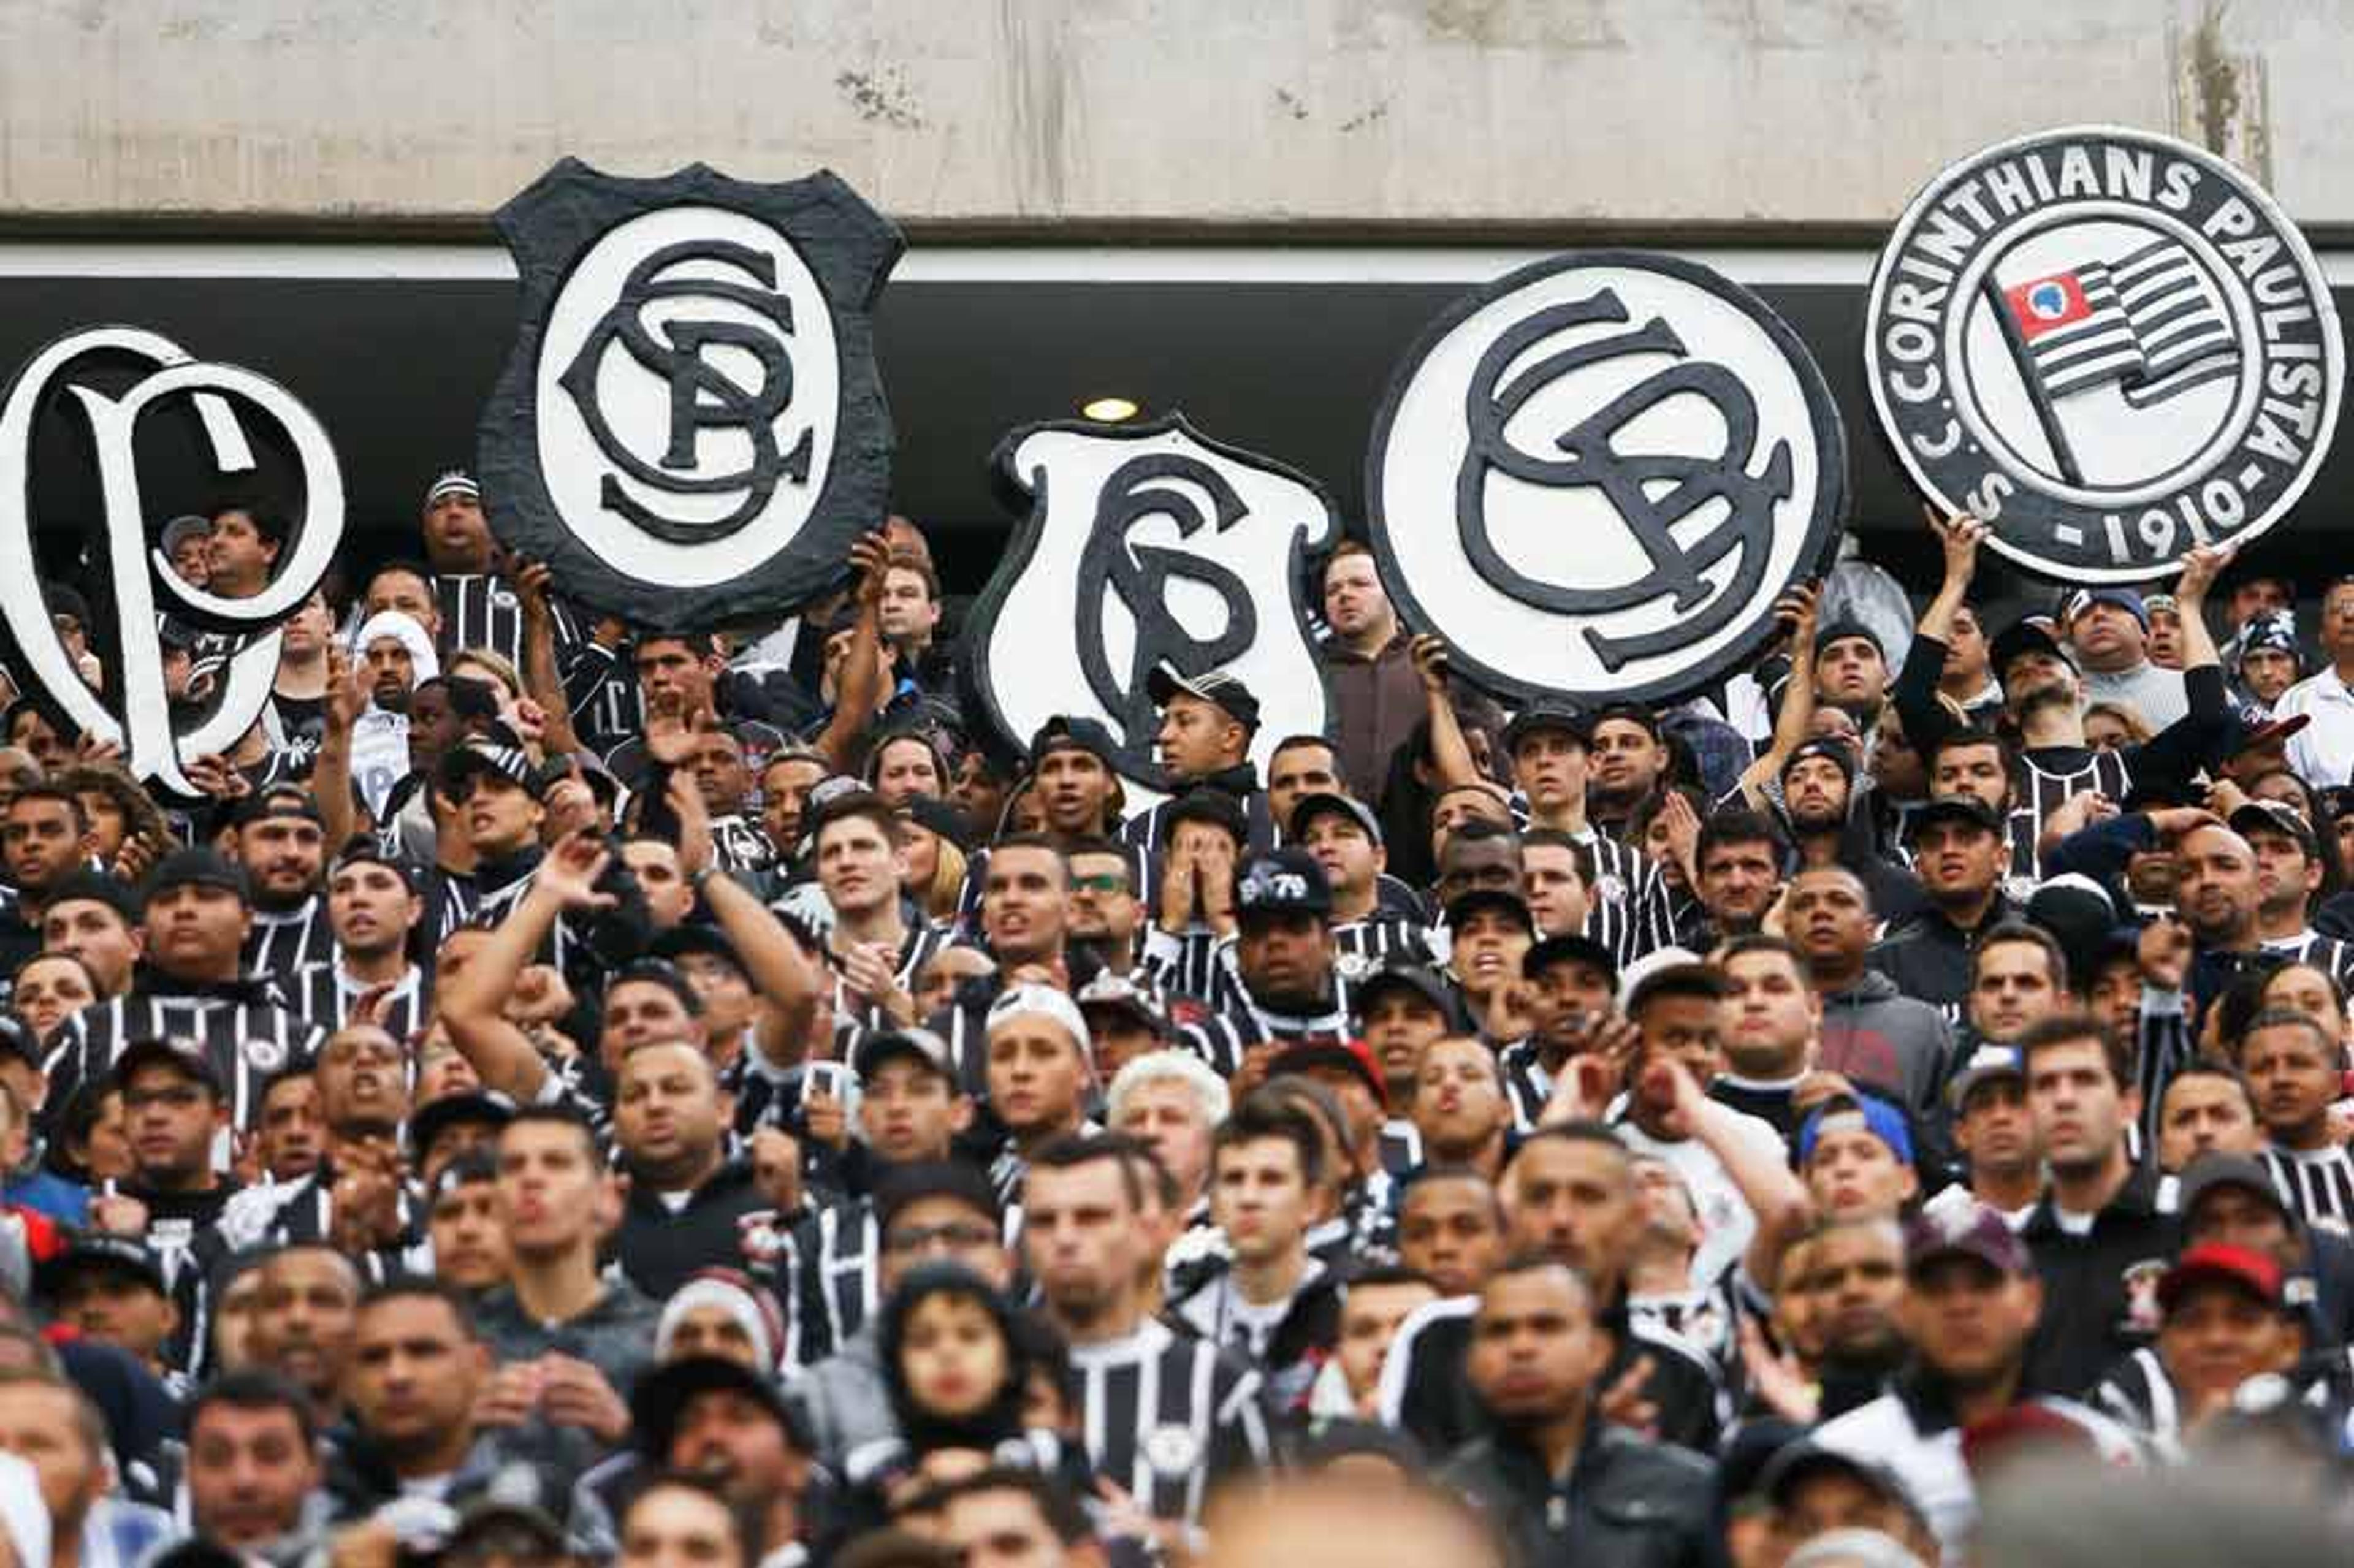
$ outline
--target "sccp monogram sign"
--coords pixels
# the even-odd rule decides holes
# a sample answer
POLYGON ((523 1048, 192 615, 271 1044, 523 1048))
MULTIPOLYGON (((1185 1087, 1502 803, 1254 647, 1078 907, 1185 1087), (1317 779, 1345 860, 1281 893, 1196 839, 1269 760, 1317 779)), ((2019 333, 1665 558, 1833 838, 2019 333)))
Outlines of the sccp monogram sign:
POLYGON ((1338 541, 1339 528, 1329 497, 1311 481, 1269 460, 1210 440, 1176 414, 1151 424, 1114 428, 1073 422, 1031 426, 1010 434, 992 459, 1000 483, 1032 513, 973 610, 962 668, 975 708, 1018 742, 1057 713, 1101 719, 1119 742, 1115 764, 1131 784, 1160 791, 1170 783, 1154 753, 1159 719, 1147 681, 1163 664, 1188 678, 1220 670, 1237 675, 1263 703, 1253 756, 1263 766, 1281 737, 1326 729, 1331 704, 1300 594, 1305 555, 1338 541))
POLYGON ((479 458, 494 531, 510 548, 551 564, 571 598, 641 626, 692 630, 782 615, 841 579, 850 543, 885 514, 893 435, 874 358, 872 306, 904 243, 897 230, 831 173, 778 185, 740 183, 699 164, 659 179, 613 178, 567 158, 499 211, 495 223, 515 256, 524 292, 517 342, 481 424, 479 458))
POLYGON ((1467 671, 1511 696, 1654 700, 1689 693, 1737 664, 1770 626, 1772 604, 1793 581, 1819 569, 1837 537, 1845 482, 1842 428, 1819 369, 1791 330, 1760 300, 1729 279, 1674 257, 1597 251, 1555 259, 1519 270, 1472 294, 1440 320, 1407 358, 1378 418, 1366 475, 1373 547, 1409 622, 1444 634, 1467 671))
POLYGON ((172 340, 141 328, 107 325, 74 333, 46 346, 16 374, 0 408, 0 603, 20 662, 17 673, 80 731, 122 744, 132 772, 186 797, 199 793, 182 769, 185 760, 229 749, 257 721, 277 673, 281 637, 275 629, 317 588, 340 543, 345 507, 340 469, 330 441, 316 418, 282 387, 245 368, 195 360, 172 340), (164 408, 194 411, 220 476, 248 472, 258 467, 239 406, 274 425, 298 468, 304 505, 270 581, 251 598, 228 599, 189 585, 147 544, 144 523, 150 510, 138 473, 133 442, 143 418, 164 408), (87 420, 102 493, 103 569, 112 600, 96 618, 98 637, 114 636, 118 685, 102 695, 84 683, 42 599, 30 505, 31 454, 37 420, 58 400, 87 420), (218 676, 217 700, 184 730, 177 729, 166 691, 157 620, 159 608, 242 639, 218 676), (75 379, 76 371, 126 358, 149 369, 128 391, 113 396, 75 379))

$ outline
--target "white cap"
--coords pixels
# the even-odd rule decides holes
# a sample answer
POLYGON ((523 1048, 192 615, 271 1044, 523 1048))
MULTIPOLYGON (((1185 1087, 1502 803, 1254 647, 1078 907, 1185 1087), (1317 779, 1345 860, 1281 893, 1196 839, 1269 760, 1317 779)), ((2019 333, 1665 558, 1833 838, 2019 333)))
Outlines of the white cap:
POLYGON ((986 1018, 986 1033, 992 1036, 1008 1020, 1025 1015, 1042 1015, 1058 1025, 1073 1039, 1092 1071, 1093 1049, 1090 1029, 1077 1005, 1063 991, 1042 984, 1030 983, 1010 986, 992 1002, 986 1018))

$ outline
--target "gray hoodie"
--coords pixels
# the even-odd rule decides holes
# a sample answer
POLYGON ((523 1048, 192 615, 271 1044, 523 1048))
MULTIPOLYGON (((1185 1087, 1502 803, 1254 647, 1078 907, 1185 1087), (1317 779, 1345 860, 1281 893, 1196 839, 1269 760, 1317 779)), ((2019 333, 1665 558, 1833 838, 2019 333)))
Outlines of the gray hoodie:
POLYGON ((1942 1097, 1952 1068, 1953 1033, 1937 1007, 1903 995, 1895 982, 1883 973, 1867 969, 1852 988, 1823 995, 1819 1065, 1898 1100, 1911 1112, 1917 1126, 1942 1128, 1947 1118, 1942 1097))

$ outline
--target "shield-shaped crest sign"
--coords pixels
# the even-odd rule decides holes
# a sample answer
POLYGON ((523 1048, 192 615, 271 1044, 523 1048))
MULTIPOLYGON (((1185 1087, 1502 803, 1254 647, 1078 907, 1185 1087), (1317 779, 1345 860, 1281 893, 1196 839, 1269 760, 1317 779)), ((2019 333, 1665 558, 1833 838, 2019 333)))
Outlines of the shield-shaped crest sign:
POLYGON ((970 705, 1013 741, 1024 742, 1052 715, 1100 720, 1119 743, 1114 764, 1132 787, 1165 792, 1172 781, 1154 756, 1158 717, 1148 678, 1163 667, 1185 681, 1220 670, 1244 682, 1261 705, 1251 758, 1263 768, 1283 736, 1326 731, 1332 707, 1304 601, 1306 556, 1338 541, 1340 524, 1328 494, 1311 480, 1273 461, 1212 440, 1177 414, 1129 428, 1059 421, 1022 428, 1000 443, 991 463, 1011 503, 1031 511, 970 617, 962 667, 970 705))
POLYGON ((567 158, 501 209, 494 222, 515 258, 523 290, 517 341, 480 424, 478 458, 494 532, 511 550, 549 563, 577 600, 642 627, 684 630, 782 614, 823 592, 845 576, 848 546, 886 511, 893 432, 874 356, 873 306, 905 243, 898 230, 830 172, 776 185, 741 183, 699 164, 656 179, 618 178, 567 158))

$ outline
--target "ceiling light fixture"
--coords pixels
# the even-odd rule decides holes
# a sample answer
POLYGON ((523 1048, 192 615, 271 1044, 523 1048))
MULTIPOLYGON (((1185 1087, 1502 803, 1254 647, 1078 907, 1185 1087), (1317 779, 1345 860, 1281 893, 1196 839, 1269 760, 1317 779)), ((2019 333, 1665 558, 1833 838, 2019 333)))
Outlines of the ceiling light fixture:
POLYGON ((1107 396, 1090 399, 1082 405, 1080 411, 1088 419, 1099 422, 1115 423, 1130 419, 1140 412, 1139 405, 1131 399, 1117 396, 1107 396))

